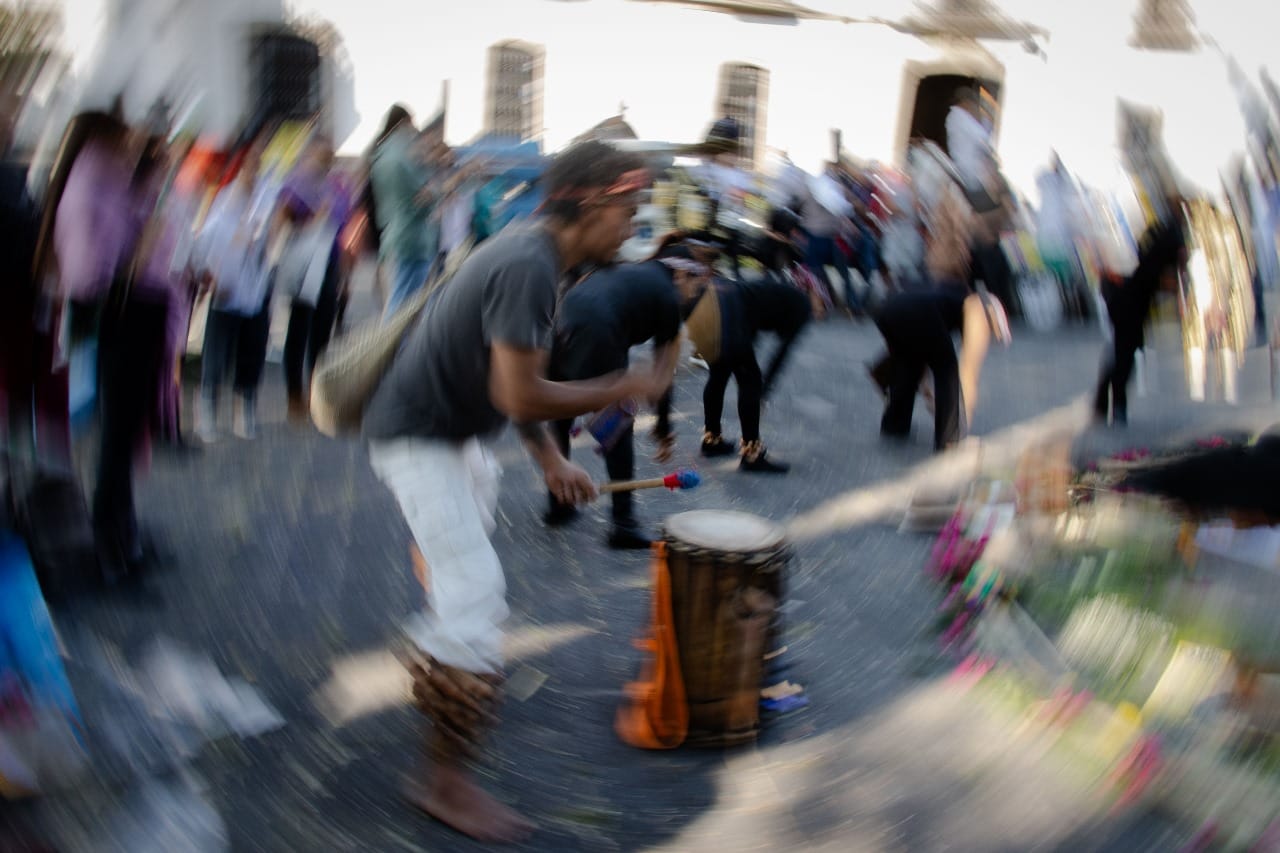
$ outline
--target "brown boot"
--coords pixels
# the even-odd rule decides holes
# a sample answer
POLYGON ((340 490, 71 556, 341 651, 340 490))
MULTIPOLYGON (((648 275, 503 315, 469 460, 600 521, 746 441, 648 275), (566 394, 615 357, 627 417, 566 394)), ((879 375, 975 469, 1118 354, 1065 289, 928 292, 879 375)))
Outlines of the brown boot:
POLYGON ((457 831, 483 842, 504 843, 519 841, 533 832, 532 824, 479 787, 468 765, 478 754, 483 733, 496 721, 496 709, 500 701, 502 677, 496 674, 477 674, 443 664, 422 653, 411 653, 407 664, 413 679, 413 697, 416 706, 431 723, 427 738, 422 771, 406 785, 405 795, 411 803, 457 831))

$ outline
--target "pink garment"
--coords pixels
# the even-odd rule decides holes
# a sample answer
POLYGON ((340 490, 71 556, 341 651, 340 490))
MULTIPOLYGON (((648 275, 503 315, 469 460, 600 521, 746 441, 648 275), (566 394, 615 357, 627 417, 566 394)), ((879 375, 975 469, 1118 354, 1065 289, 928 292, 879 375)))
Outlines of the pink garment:
POLYGON ((131 169, 117 149, 96 141, 88 141, 80 152, 71 168, 58 206, 54 230, 54 244, 63 296, 74 301, 95 302, 104 299, 121 262, 131 253, 139 232, 140 220, 130 192, 131 169))

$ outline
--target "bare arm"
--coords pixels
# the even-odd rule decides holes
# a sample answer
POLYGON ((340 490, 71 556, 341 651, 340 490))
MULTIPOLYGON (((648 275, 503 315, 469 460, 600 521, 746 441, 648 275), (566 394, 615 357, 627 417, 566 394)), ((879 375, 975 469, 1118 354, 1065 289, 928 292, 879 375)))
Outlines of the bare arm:
POLYGON ((517 424, 517 429, 526 448, 544 474, 544 478, 548 488, 561 504, 580 504, 594 499, 597 495, 596 486, 585 470, 566 459, 548 432, 543 422, 517 424))
POLYGON ((670 384, 673 373, 660 373, 664 365, 656 365, 653 372, 632 372, 596 379, 567 382, 554 382, 545 378, 547 354, 543 351, 520 349, 496 342, 491 345, 491 363, 489 379, 489 395, 496 409, 518 424, 572 417, 602 408, 618 400, 634 397, 653 399, 661 395, 670 384))
POLYGON ((546 471, 565 460, 554 440, 548 431, 544 422, 516 423, 517 431, 526 449, 542 471, 546 471))
POLYGON ((983 364, 989 347, 991 334, 988 319, 980 298, 974 294, 965 299, 963 311, 963 327, 961 351, 959 357, 959 372, 966 417, 971 421, 976 408, 979 394, 979 380, 983 364))

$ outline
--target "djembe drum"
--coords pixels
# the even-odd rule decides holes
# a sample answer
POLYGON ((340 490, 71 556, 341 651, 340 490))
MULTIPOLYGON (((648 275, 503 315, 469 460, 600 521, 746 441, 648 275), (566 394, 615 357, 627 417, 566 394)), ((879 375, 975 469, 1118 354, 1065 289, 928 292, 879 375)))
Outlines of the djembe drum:
POLYGON ((683 684, 689 709, 687 745, 724 746, 752 741, 758 734, 760 693, 765 655, 778 641, 777 607, 783 594, 784 572, 790 557, 781 528, 766 520, 742 512, 699 510, 672 515, 664 524, 664 541, 671 585, 672 616, 683 684))
POLYGON ((721 354, 723 330, 723 322, 718 291, 715 285, 706 288, 685 322, 686 334, 693 343, 698 355, 710 363, 718 362, 721 354))

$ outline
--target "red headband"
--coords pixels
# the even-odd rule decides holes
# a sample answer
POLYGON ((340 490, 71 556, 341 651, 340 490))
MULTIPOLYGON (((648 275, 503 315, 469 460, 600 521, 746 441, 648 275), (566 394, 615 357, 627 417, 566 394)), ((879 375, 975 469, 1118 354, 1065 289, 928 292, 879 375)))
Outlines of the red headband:
POLYGON ((624 173, 609 187, 602 189, 596 187, 582 188, 567 188, 549 194, 547 201, 577 201, 584 204, 598 203, 607 199, 636 192, 648 186, 651 180, 648 169, 636 169, 624 173))

